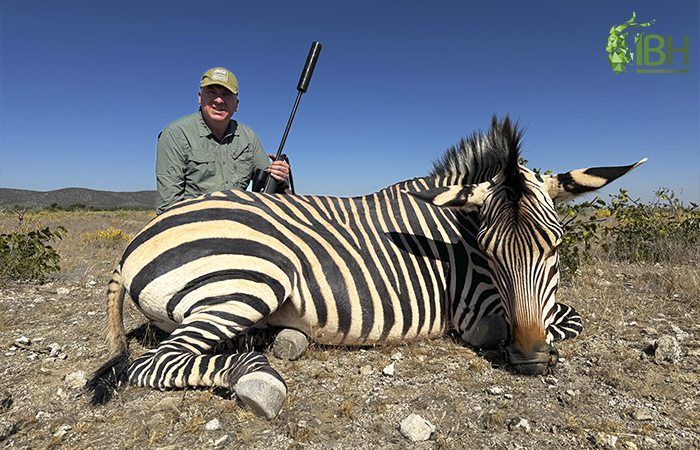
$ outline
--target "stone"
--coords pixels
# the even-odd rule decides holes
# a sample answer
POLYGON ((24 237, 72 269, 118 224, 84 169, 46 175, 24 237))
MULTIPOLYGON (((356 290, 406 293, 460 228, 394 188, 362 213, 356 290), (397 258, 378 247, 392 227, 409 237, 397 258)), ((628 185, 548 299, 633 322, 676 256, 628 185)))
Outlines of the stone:
POLYGON ((419 415, 415 414, 411 414, 400 423, 400 432, 407 438, 413 442, 420 442, 428 440, 432 434, 436 429, 434 425, 419 415))
POLYGON ((70 294, 71 290, 67 288, 63 287, 59 287, 58 289, 57 287, 57 295, 62 296, 66 296, 70 294))
POLYGON ((395 362, 392 362, 391 364, 385 367, 382 371, 383 374, 387 376, 393 376, 395 373, 395 362))
POLYGON ((639 407, 633 414, 633 418, 636 420, 641 421, 645 421, 652 420, 652 417, 651 412, 648 408, 644 407, 639 407))
POLYGON ((679 362, 681 353, 680 345, 675 337, 668 335, 664 335, 656 341, 654 354, 656 361, 664 361, 674 363, 679 362))
POLYGON ((217 419, 213 419, 205 425, 205 429, 209 431, 215 431, 219 429, 220 427, 220 421, 217 419))
POLYGON ((55 357, 60 353, 62 349, 60 345, 57 343, 52 343, 48 345, 49 353, 49 357, 55 357))
POLYGON ((492 395, 502 395, 504 391, 503 388, 496 386, 495 386, 488 389, 488 393, 492 395))
POLYGON ((65 381, 66 385, 70 388, 80 388, 84 387, 87 383, 87 377, 85 371, 80 370, 67 375, 66 374, 65 381))
POLYGON ((283 329, 276 337, 273 344, 273 353, 277 358, 285 360, 293 361, 301 357, 306 351, 308 344, 306 336, 297 330, 293 329, 283 329))
POLYGON ((372 373, 373 369, 370 365, 363 365, 359 370, 360 375, 366 376, 372 373))
POLYGON ((54 434, 54 438, 61 439, 73 428, 69 425, 61 425, 54 434))
POLYGON ((615 436, 600 432, 598 432, 595 436, 591 436, 590 439, 595 444, 597 448, 601 448, 606 450, 615 449, 618 438, 615 436))
POLYGON ((508 426, 509 431, 521 430, 527 433, 531 432, 531 427, 529 423, 526 419, 522 418, 518 418, 511 420, 508 426))
POLYGON ((270 374, 265 372, 254 372, 242 376, 235 385, 234 390, 238 398, 255 413, 268 419, 274 419, 280 412, 286 396, 286 387, 282 381, 270 374))

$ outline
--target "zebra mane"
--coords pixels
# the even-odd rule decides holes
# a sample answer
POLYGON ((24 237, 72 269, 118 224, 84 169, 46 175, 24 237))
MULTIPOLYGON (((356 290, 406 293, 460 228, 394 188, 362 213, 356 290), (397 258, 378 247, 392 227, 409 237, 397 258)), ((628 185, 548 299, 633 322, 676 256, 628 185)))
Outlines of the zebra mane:
POLYGON ((507 185, 511 188, 517 200, 524 189, 524 180, 520 174, 518 168, 523 130, 519 128, 518 122, 512 123, 508 115, 500 121, 495 114, 492 119, 491 128, 485 133, 479 130, 471 135, 461 139, 459 145, 448 148, 445 153, 433 163, 433 168, 429 176, 447 179, 451 180, 450 184, 467 184, 480 183, 491 179, 503 169, 507 185))

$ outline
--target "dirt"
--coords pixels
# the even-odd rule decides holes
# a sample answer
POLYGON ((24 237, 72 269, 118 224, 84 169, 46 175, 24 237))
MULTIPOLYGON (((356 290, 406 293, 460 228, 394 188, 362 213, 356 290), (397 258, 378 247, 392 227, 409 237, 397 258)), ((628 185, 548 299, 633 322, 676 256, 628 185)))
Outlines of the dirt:
MULTIPOLYGON (((107 406, 92 407, 83 387, 86 378, 105 361, 105 287, 109 262, 98 276, 63 275, 45 284, 8 284, 0 289, 0 448, 15 449, 282 449, 291 448, 306 449, 457 449, 462 448, 537 449, 615 448, 619 449, 700 448, 700 330, 696 300, 686 298, 696 294, 654 279, 655 274, 678 274, 680 268, 624 265, 590 266, 559 290, 558 299, 577 307, 587 327, 581 337, 558 344, 561 360, 552 375, 532 377, 518 376, 500 365, 498 352, 481 352, 460 345, 454 336, 390 347, 341 348, 312 345, 299 361, 281 361, 268 352, 272 364, 286 379, 290 392, 279 417, 271 421, 254 416, 225 391, 196 389, 161 391, 124 386, 107 406), (435 426, 429 440, 413 443, 400 432, 400 423, 414 412, 435 426), (382 371, 393 362, 395 371, 389 376, 382 371)), ((162 336, 148 329, 142 316, 129 304, 124 318, 133 356, 153 347, 162 336)), ((690 273, 698 275, 697 264, 690 273)))

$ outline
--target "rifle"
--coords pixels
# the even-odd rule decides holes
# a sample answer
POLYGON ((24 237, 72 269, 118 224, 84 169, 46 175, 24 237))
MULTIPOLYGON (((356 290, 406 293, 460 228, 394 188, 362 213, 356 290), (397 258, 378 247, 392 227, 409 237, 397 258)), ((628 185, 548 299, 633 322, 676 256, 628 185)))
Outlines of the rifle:
MULTIPOLYGON (((278 150, 275 159, 276 161, 282 159, 289 160, 282 153, 283 148, 302 95, 307 91, 310 80, 321 50, 322 46, 319 42, 313 42, 297 87, 298 93, 289 119, 278 150)), ((252 192, 274 193, 278 184, 273 177, 269 175, 269 171, 258 169, 253 179, 252 192)), ((290 171, 290 182, 291 180, 291 169, 290 171)))

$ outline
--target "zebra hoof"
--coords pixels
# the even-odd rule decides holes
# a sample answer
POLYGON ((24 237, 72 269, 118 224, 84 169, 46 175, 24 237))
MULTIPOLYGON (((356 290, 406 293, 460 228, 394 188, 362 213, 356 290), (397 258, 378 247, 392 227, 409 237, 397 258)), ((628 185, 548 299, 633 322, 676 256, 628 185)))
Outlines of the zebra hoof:
POLYGON ((236 384, 234 390, 238 398, 255 413, 268 419, 275 419, 280 412, 286 396, 286 387, 284 383, 269 373, 259 371, 243 375, 236 384))
POLYGON ((301 357, 306 351, 308 344, 306 336, 302 333, 294 329, 283 329, 276 337, 273 346, 273 353, 277 358, 285 360, 293 361, 301 357))

